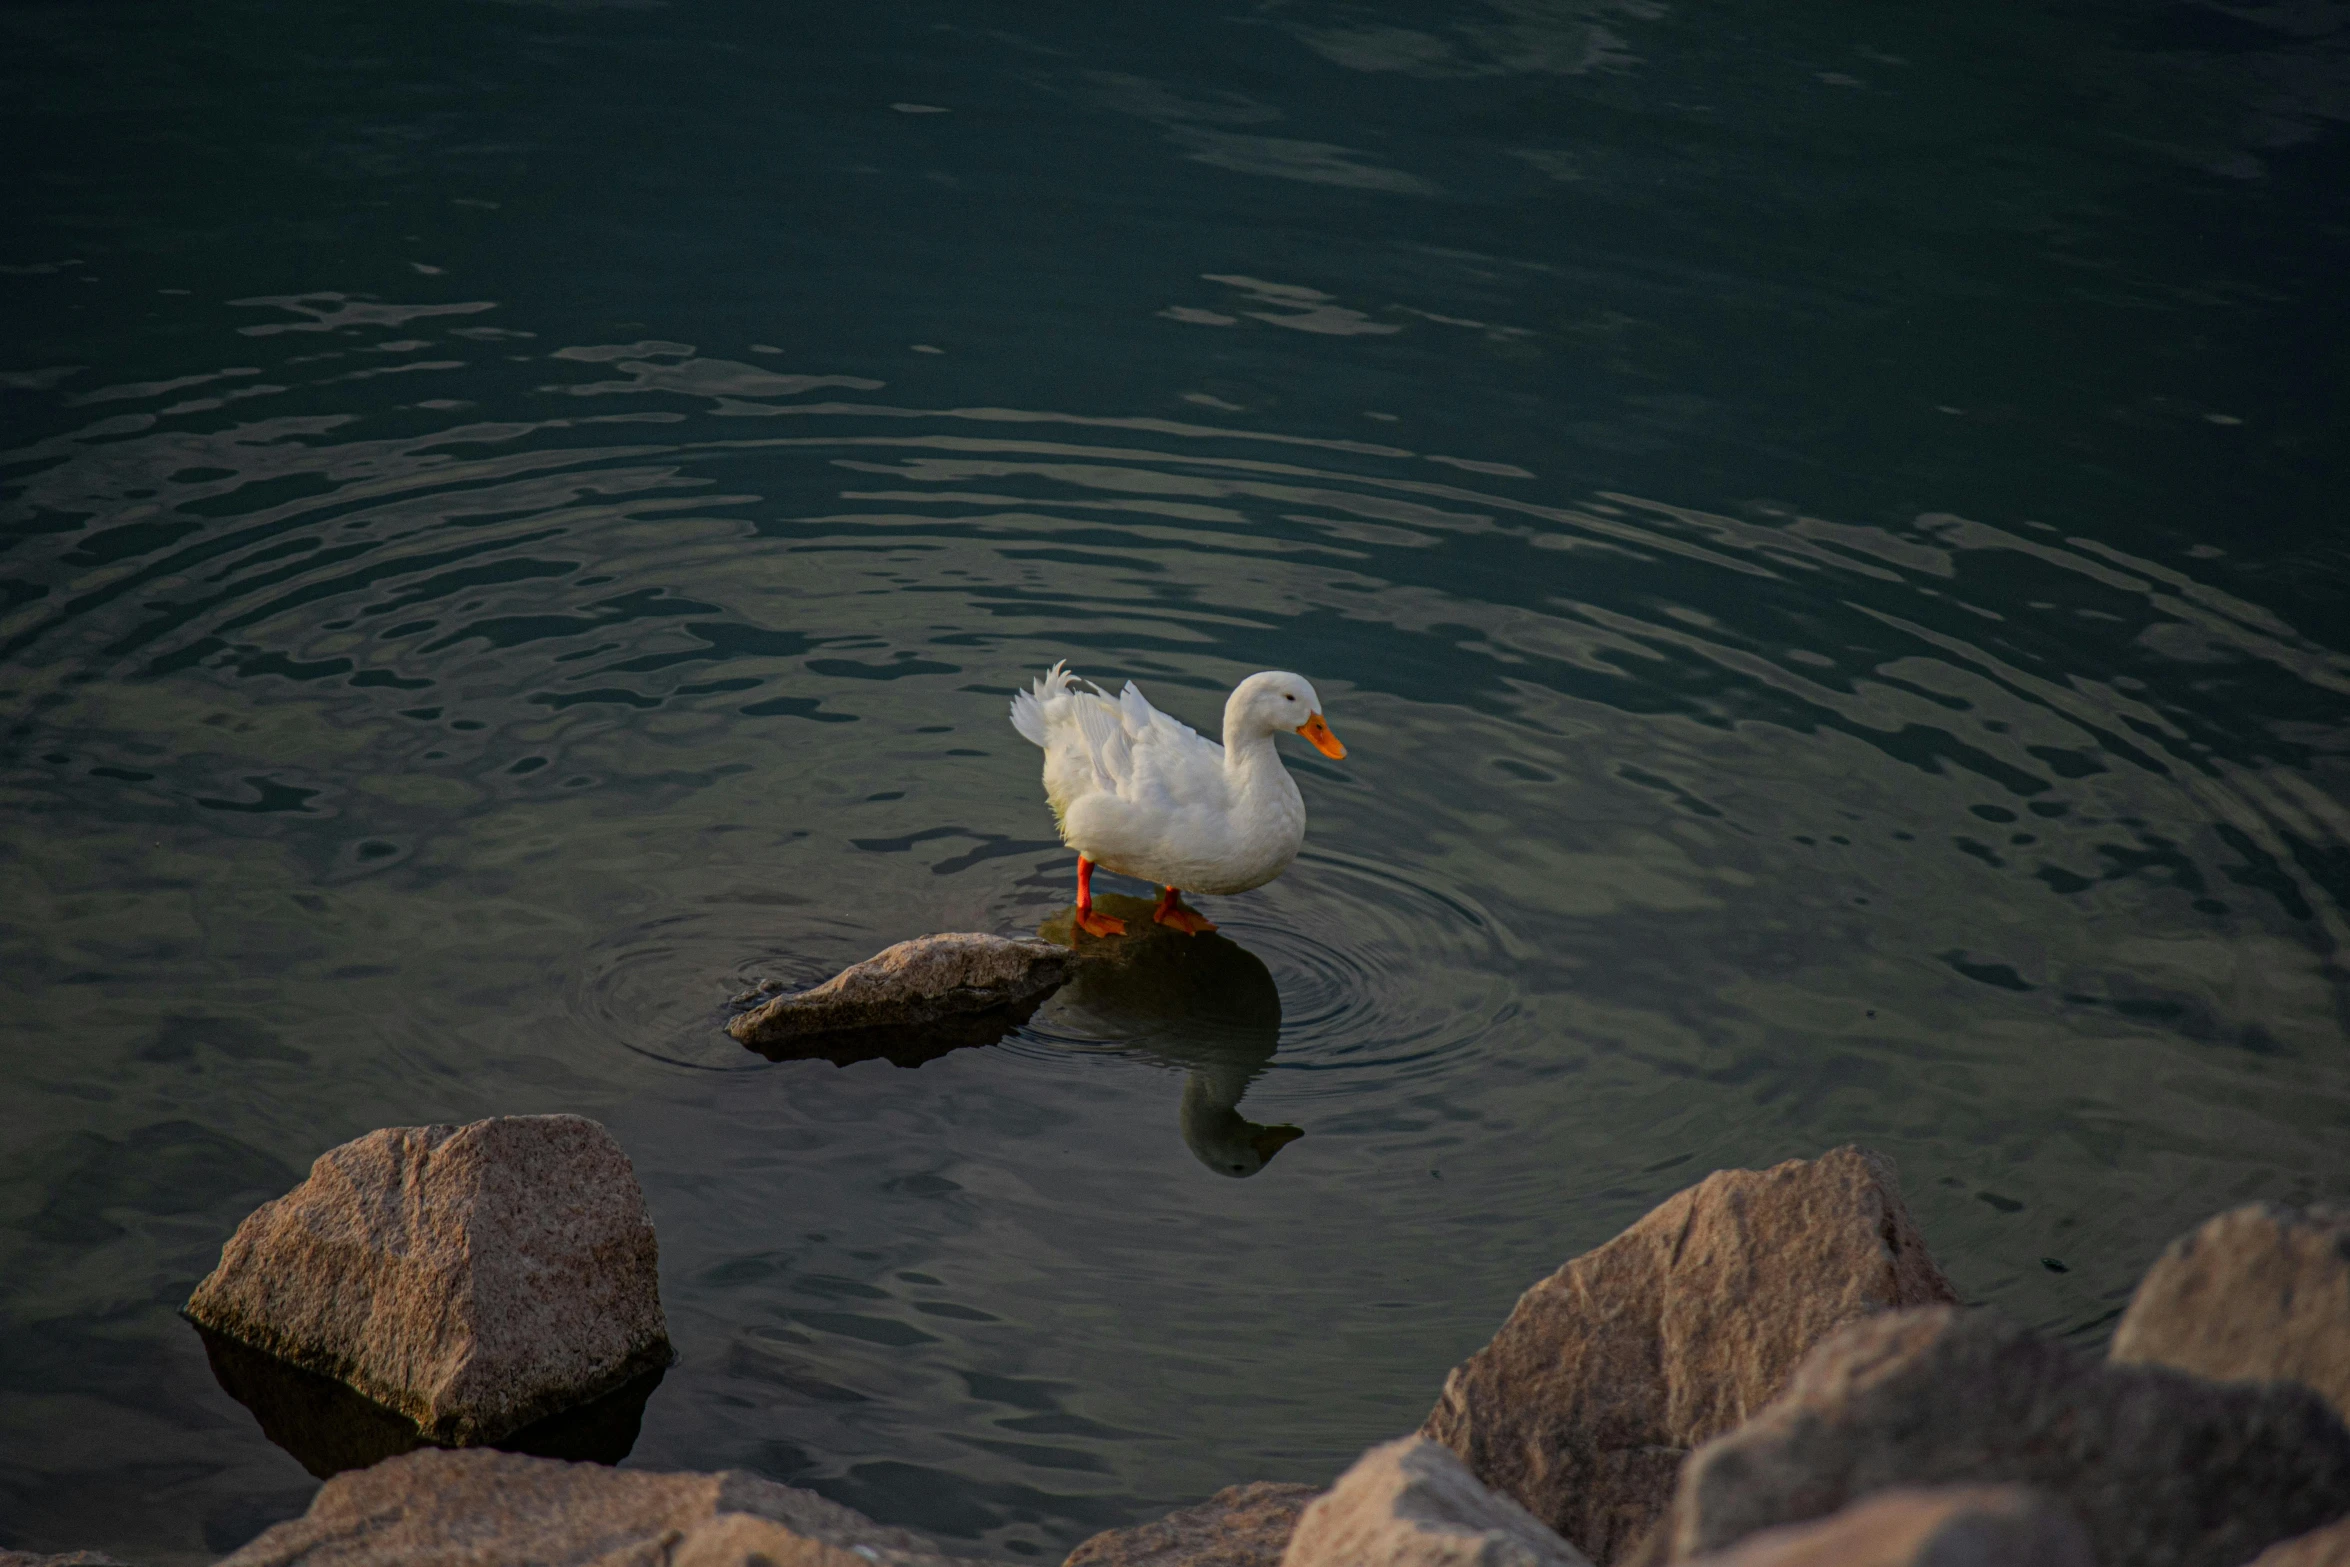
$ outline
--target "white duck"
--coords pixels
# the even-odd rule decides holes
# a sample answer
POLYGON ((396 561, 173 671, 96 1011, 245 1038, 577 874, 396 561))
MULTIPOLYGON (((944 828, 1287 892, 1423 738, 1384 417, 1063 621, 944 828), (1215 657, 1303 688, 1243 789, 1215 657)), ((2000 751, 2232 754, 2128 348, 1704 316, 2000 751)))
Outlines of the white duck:
POLYGON ((1089 878, 1096 864, 1164 887, 1153 919, 1194 935, 1217 927, 1177 902, 1181 890, 1223 895, 1250 890, 1277 878, 1297 856, 1305 834, 1304 802, 1274 748, 1276 732, 1297 732, 1334 760, 1347 754, 1326 723, 1312 685, 1291 672, 1263 672, 1245 679, 1227 698, 1221 746, 1154 708, 1130 681, 1115 701, 1088 681, 1082 690, 1063 662, 1055 665, 1010 704, 1013 727, 1045 751, 1043 781, 1062 839, 1079 853, 1076 924, 1097 938, 1125 933, 1124 921, 1093 910, 1089 878))

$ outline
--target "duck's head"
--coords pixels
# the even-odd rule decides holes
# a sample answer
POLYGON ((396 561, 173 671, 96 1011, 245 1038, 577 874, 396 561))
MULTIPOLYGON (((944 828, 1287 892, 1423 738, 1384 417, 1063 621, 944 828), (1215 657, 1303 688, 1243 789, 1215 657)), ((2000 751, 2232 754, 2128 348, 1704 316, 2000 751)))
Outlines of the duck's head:
POLYGON ((1295 673, 1270 671, 1252 675, 1233 690, 1226 707, 1226 735, 1236 738, 1287 731, 1302 735, 1327 757, 1342 759, 1347 753, 1325 721, 1319 700, 1311 684, 1295 673))

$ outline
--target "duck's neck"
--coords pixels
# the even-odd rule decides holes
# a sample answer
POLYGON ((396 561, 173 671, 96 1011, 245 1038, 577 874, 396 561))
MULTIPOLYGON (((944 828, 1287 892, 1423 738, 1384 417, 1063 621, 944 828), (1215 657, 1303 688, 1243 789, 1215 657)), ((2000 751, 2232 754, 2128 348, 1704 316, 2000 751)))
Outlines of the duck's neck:
POLYGON ((1228 774, 1244 778, 1267 769, 1283 771, 1272 734, 1259 725, 1246 725, 1228 713, 1224 732, 1225 764, 1228 774))
POLYGON ((1287 771, 1277 749, 1274 737, 1260 726, 1245 730, 1235 726, 1228 728, 1225 755, 1226 782, 1235 802, 1247 801, 1247 809, 1265 824, 1283 822, 1302 813, 1302 801, 1295 781, 1287 771))

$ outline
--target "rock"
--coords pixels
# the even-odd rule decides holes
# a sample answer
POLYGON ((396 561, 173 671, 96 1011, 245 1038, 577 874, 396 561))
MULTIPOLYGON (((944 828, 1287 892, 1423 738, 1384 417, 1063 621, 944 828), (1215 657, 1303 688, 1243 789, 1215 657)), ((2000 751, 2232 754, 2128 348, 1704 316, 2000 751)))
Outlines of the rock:
POLYGON ((1873 1317, 1843 1330, 1808 1357, 1780 1399, 1747 1424, 1692 1453, 1682 1470, 1668 1525, 1673 1560, 1722 1550, 1765 1528, 1831 1514, 1855 1498, 1896 1486, 2002 1482, 2037 1485, 2066 1501, 2088 1528, 2101 1560, 2133 1567, 2239 1567, 2266 1546, 2350 1512, 2350 1433, 2319 1394, 2294 1383, 2216 1383, 2165 1368, 2112 1365, 2031 1333, 1990 1313, 1931 1308, 1873 1317))
POLYGON ((1303 1512, 1283 1558, 1283 1567, 1590 1567, 1581 1553, 1517 1504, 1484 1488, 1451 1451, 1417 1434, 1373 1448, 1303 1512))
POLYGON ((2350 1518, 2346 1518, 2330 1526, 2289 1539, 2271 1547, 2250 1563, 2248 1567, 2350 1567, 2350 1518))
POLYGON ((1064 1567, 1278 1567, 1302 1511, 1321 1491, 1303 1484, 1257 1482, 1225 1488, 1204 1502, 1147 1524, 1100 1533, 1081 1543, 1067 1558, 1064 1567))
MULTIPOLYGON (((350 1387, 198 1326, 211 1370, 222 1389, 252 1412, 265 1437, 321 1480, 432 1444, 412 1421, 355 1392, 350 1387)), ((514 1430, 490 1444, 511 1452, 616 1465, 629 1454, 639 1434, 644 1408, 666 1372, 657 1365, 614 1390, 514 1430)))
POLYGON ((2114 1333, 2109 1358, 2120 1363, 2162 1364, 2219 1380, 2294 1380, 2317 1389, 2350 1421, 2350 1209, 2255 1204, 2218 1215, 2168 1247, 2142 1280, 2114 1333))
POLYGON ((1902 1204, 1890 1161, 1849 1146, 1812 1161, 1788 1161, 1764 1171, 1722 1171, 1665 1202, 1619 1236, 1530 1288, 1490 1344, 1453 1371, 1422 1431, 1458 1453, 1483 1483, 1512 1497, 1598 1562, 1619 1561, 1664 1513, 1684 1452, 1732 1427, 1776 1396, 1804 1353, 1834 1330, 1887 1308, 1945 1302, 1956 1298, 1902 1204))
POLYGON ((775 997, 731 1020, 727 1031, 739 1042, 773 1059, 828 1058, 839 1064, 880 1057, 911 1066, 964 1045, 990 1043, 1021 1023, 1068 975, 1072 956, 1067 948, 1036 938, 1007 938, 975 933, 946 933, 904 941, 810 989, 775 997))
POLYGON ((1823 1520, 1768 1529, 1753 1534, 1725 1553, 1704 1557, 1690 1567, 2099 1567, 2086 1531, 2068 1506, 2047 1493, 2023 1486, 1970 1486, 1881 1491, 1823 1520))
POLYGON ((44 1555, 0 1548, 0 1567, 130 1567, 114 1558, 101 1552, 80 1550, 62 1554, 44 1555))
POLYGON ((218 1567, 427 1567, 690 1567, 801 1567, 946 1567, 957 1562, 910 1532, 883 1526, 819 1496, 740 1472, 655 1474, 482 1450, 434 1450, 415 1452, 326 1482, 302 1517, 275 1525, 218 1567))
POLYGON ((628 1158, 600 1125, 575 1115, 499 1117, 467 1125, 382 1129, 321 1154, 301 1186, 247 1216, 185 1308, 197 1325, 338 1381, 410 1421, 431 1441, 464 1444, 494 1441, 554 1413, 608 1393, 673 1359, 658 1293, 656 1240, 628 1158))

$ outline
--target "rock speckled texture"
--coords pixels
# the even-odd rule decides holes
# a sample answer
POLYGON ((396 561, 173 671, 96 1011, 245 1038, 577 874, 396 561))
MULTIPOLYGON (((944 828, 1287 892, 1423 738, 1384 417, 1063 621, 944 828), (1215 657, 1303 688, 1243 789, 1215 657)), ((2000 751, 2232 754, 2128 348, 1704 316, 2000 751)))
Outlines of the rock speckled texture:
POLYGON ((221 1563, 221 1567, 756 1567, 763 1559, 767 1567, 949 1567, 957 1562, 909 1531, 888 1528, 818 1496, 740 1472, 656 1474, 473 1449, 421 1451, 336 1477, 321 1488, 304 1517, 274 1526, 221 1563))
MULTIPOLYGON (((823 1039, 838 1035, 886 1036, 891 1031, 913 1029, 963 1015, 1032 1006, 1067 979, 1072 955, 1067 948, 1036 938, 1008 938, 976 933, 943 933, 899 943, 808 990, 777 996, 732 1019, 727 1030, 741 1043, 764 1052, 815 1046, 809 1053, 824 1054, 823 1039)), ((878 1045, 855 1058, 888 1055, 878 1045)))
POLYGON ((1278 1567, 1302 1511, 1322 1491, 1308 1485, 1259 1482, 1225 1488, 1204 1502, 1149 1523, 1094 1535, 1072 1551, 1063 1567, 1278 1567))
POLYGON ((467 1125, 382 1129, 327 1151, 298 1188, 247 1216, 185 1308, 197 1324, 347 1385, 414 1423, 430 1441, 492 1442, 551 1413, 594 1398, 673 1358, 658 1294, 656 1241, 632 1167, 602 1126, 581 1117, 556 1115, 496 1118, 467 1125))
POLYGON ((2143 1278, 2115 1332, 2109 1357, 2116 1362, 2164 1364, 2219 1380, 2291 1379, 2315 1387, 2350 1421, 2350 1208, 2292 1208, 2261 1203, 2220 1214, 2170 1245, 2143 1278))
POLYGON ((1483 1487, 1451 1451, 1423 1437, 1412 1436, 1371 1449, 1324 1495, 1305 1508, 1283 1558, 1283 1567, 1590 1567, 1580 1552, 1516 1503, 1483 1487))
POLYGON ((1760 1531, 1727 1552, 1702 1558, 1690 1567, 2100 1567, 2084 1527, 2068 1506, 2047 1493, 2023 1486, 1966 1486, 1881 1491, 1821 1520, 1760 1531))
POLYGON ((1458 1453, 1483 1483, 1512 1497, 1599 1563, 1622 1558, 1662 1515, 1684 1452, 1732 1427, 1773 1399, 1806 1351, 1842 1326, 1888 1308, 1947 1302, 1956 1298, 1907 1214, 1889 1161, 1849 1146, 1812 1161, 1789 1161, 1764 1171, 1723 1171, 1674 1196, 1606 1245, 1575 1259, 1527 1291, 1489 1345, 1453 1371, 1422 1431, 1458 1453))
POLYGON ((1937 1308, 1877 1316, 1842 1331, 1807 1358, 1781 1399, 1744 1426, 1694 1452, 1683 1468, 1670 1515, 1671 1554, 1676 1560, 1724 1550, 1762 1529, 1830 1515, 1857 1498, 1893 1487, 2010 1482, 2037 1486, 2065 1500, 2089 1530, 2100 1561, 2132 1567, 2240 1567, 2267 1546, 2350 1513, 2350 1433, 2319 1394, 2296 1383, 2214 1383, 2161 1367, 2114 1366, 2039 1337, 1990 1313, 1937 1308))
POLYGON ((129 1567, 129 1565, 101 1552, 83 1550, 60 1554, 44 1555, 20 1551, 0 1549, 0 1567, 129 1567))

